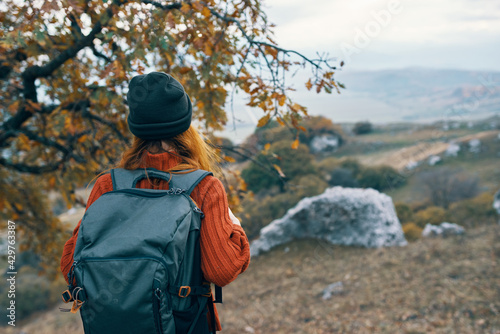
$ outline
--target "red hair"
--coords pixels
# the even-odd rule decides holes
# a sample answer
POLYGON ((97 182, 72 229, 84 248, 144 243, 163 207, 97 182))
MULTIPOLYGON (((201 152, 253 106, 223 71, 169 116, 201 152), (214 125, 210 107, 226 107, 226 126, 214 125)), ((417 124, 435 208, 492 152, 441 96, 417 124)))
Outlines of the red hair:
POLYGON ((201 169, 213 172, 216 176, 221 174, 221 170, 219 164, 219 158, 214 147, 204 140, 195 128, 191 125, 188 130, 170 139, 158 140, 146 140, 135 137, 131 147, 126 150, 123 154, 121 160, 118 165, 119 168, 132 169, 136 169, 144 166, 143 156, 146 150, 152 153, 165 151, 161 142, 166 142, 173 150, 172 154, 180 158, 181 162, 176 166, 167 172, 172 172, 184 170, 201 169))

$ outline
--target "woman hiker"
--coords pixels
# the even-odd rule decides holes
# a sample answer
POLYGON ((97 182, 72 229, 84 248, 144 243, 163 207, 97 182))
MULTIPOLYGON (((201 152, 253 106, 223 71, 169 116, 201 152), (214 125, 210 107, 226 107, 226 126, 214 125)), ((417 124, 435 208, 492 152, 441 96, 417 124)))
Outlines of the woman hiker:
MULTIPOLYGON (((191 101, 181 84, 170 75, 160 72, 153 72, 146 75, 138 75, 131 79, 127 96, 129 108, 128 122, 129 128, 134 136, 132 146, 125 150, 117 167, 129 170, 152 168, 162 171, 171 172, 200 169, 216 173, 220 173, 214 149, 206 143, 191 124, 192 112, 191 101)), ((201 220, 200 236, 201 270, 204 279, 221 287, 226 285, 247 269, 250 259, 249 243, 246 235, 238 220, 232 213, 228 206, 227 196, 221 181, 214 176, 208 175, 200 181, 191 193, 191 197, 204 214, 201 220)), ((71 238, 65 243, 60 265, 66 281, 73 263, 73 257, 81 220, 74 230, 71 238)), ((93 187, 86 206, 86 210, 102 195, 113 190, 112 176, 108 173, 98 177, 93 187)), ((138 181, 136 188, 158 189, 167 190, 170 184, 166 181, 154 178, 148 178, 138 181)), ((213 315, 208 314, 204 321, 209 324, 201 327, 214 327, 211 319, 215 319, 215 330, 222 330, 215 307, 213 315)))

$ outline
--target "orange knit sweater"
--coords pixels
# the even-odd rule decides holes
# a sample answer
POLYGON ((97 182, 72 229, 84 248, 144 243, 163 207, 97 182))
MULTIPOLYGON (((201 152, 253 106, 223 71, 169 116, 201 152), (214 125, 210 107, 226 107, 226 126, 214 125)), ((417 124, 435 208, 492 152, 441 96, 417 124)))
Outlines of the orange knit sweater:
MULTIPOLYGON (((194 189, 191 196, 206 216, 202 220, 200 232, 201 260, 201 268, 205 278, 209 281, 220 286, 224 286, 231 282, 248 267, 250 259, 249 243, 245 233, 241 226, 233 224, 229 216, 227 196, 221 181, 212 176, 206 176, 194 189)), ((179 164, 179 158, 168 153, 152 154, 146 152, 144 167, 150 167, 165 171, 179 164)), ((71 238, 65 243, 60 265, 66 281, 68 280, 67 275, 73 262, 73 255, 81 220, 74 230, 71 238)), ((88 209, 93 202, 103 194, 112 190, 112 181, 109 173, 98 178, 88 199, 86 208, 88 209)), ((168 182, 161 181, 159 187, 155 187, 146 179, 138 182, 137 188, 145 188, 168 189, 168 182)), ((217 330, 221 330, 219 319, 216 310, 217 330)))

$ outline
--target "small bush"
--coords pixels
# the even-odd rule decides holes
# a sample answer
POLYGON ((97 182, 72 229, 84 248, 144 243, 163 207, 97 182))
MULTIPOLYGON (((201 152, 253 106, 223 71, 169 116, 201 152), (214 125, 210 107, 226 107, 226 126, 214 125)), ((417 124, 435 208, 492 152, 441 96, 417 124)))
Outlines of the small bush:
POLYGON ((397 172, 394 168, 387 166, 381 166, 379 167, 369 168, 365 168, 360 171, 358 179, 360 186, 366 188, 372 188, 381 191, 388 189, 396 188, 401 186, 406 183, 406 179, 397 172))
POLYGON ((423 229, 418 226, 414 223, 410 222, 403 225, 402 227, 406 240, 411 242, 417 240, 421 237, 423 229))
POLYGON ((284 174, 287 180, 293 179, 298 176, 317 173, 317 168, 312 164, 313 156, 309 153, 309 149, 305 144, 300 144, 297 149, 291 149, 291 142, 287 140, 283 140, 272 144, 268 152, 264 152, 258 155, 256 159, 259 163, 251 162, 249 166, 240 173, 247 184, 248 189, 256 193, 262 190, 266 190, 270 187, 275 186, 279 186, 283 190, 283 183, 280 179, 276 170, 273 170, 273 165, 278 166, 284 174))
POLYGON ((476 197, 479 191, 479 178, 462 173, 459 169, 453 169, 448 167, 444 167, 439 169, 435 169, 421 173, 418 178, 418 182, 423 185, 430 200, 434 205, 448 208, 451 203, 461 200, 476 197))
POLYGON ((426 224, 438 225, 449 220, 450 217, 448 213, 443 207, 432 206, 420 211, 419 211, 414 214, 414 221, 417 226, 424 228, 426 224))
POLYGON ((334 186, 350 187, 355 188, 353 187, 358 187, 359 185, 358 181, 354 178, 352 171, 346 168, 338 168, 334 170, 333 170, 331 174, 330 173, 329 185, 334 186))
POLYGON ((454 203, 450 206, 450 214, 455 223, 467 227, 473 227, 486 224, 493 224, 497 222, 498 218, 498 214, 492 206, 494 195, 490 193, 484 193, 474 198, 465 200, 454 203))
POLYGON ((367 134, 372 132, 373 130, 372 124, 369 122, 365 121, 365 122, 356 122, 352 130, 354 134, 359 135, 367 134))
POLYGON ((347 159, 341 162, 340 161, 339 167, 342 168, 349 169, 352 173, 354 178, 355 177, 357 179, 362 171, 363 169, 363 167, 361 163, 354 159, 347 159))
POLYGON ((402 225, 403 224, 408 223, 413 221, 413 212, 409 205, 403 203, 397 202, 399 203, 395 203, 395 208, 397 215, 398 218, 402 225))

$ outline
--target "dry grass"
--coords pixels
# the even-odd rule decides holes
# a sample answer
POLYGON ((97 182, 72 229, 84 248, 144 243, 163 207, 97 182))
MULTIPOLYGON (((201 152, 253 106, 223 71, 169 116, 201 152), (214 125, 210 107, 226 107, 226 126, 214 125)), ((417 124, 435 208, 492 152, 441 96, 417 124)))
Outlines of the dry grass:
MULTIPOLYGON (((423 239, 402 248, 368 249, 333 246, 314 240, 297 241, 277 248, 269 253, 252 260, 249 270, 223 290, 225 302, 219 309, 225 333, 448 333, 500 333, 500 224, 469 230, 465 236, 442 239, 423 239), (326 301, 321 298, 322 291, 327 285, 339 281, 343 282, 343 292, 326 301)), ((83 333, 79 314, 60 313, 57 308, 51 311, 36 314, 14 328, 1 329, 4 334, 24 333, 28 334, 69 333, 76 334, 83 333)))
POLYGON ((316 241, 298 241, 279 248, 260 258, 254 259, 247 273, 225 289, 226 304, 220 310, 227 333, 386 333, 500 333, 500 226, 491 226, 470 230, 465 237, 421 240, 406 247, 374 250, 355 248, 335 247, 316 241), (343 293, 325 301, 321 297, 322 291, 327 285, 342 280, 344 287, 343 293), (287 253, 283 252, 286 248, 291 250, 287 253))
MULTIPOLYGON (((356 156, 363 164, 370 165, 381 165, 386 164, 398 170, 405 168, 410 162, 418 162, 426 159, 433 155, 438 155, 444 152, 448 148, 449 144, 439 140, 435 140, 433 141, 419 142, 417 144, 402 148, 383 152, 378 152, 371 154, 364 154, 360 156, 356 156)), ((464 143, 469 141, 472 139, 483 139, 494 137, 498 135, 498 130, 492 131, 485 131, 460 137, 454 140, 458 143, 464 143)))

